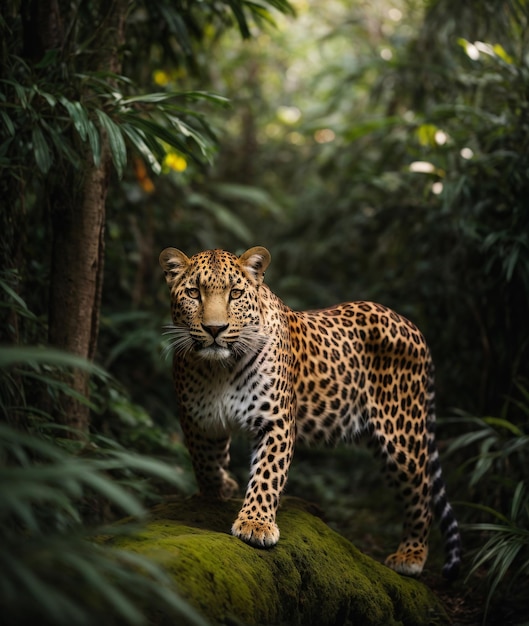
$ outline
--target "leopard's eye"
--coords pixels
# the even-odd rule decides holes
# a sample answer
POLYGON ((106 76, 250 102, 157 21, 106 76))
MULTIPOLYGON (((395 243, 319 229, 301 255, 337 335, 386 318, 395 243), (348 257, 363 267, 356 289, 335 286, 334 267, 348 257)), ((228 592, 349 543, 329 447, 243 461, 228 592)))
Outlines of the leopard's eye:
POLYGON ((240 299, 243 294, 243 290, 234 288, 234 289, 231 290, 230 294, 230 298, 231 300, 235 300, 240 299))
POLYGON ((186 291, 186 295, 191 298, 194 299, 200 299, 200 292, 198 288, 187 288, 186 291))

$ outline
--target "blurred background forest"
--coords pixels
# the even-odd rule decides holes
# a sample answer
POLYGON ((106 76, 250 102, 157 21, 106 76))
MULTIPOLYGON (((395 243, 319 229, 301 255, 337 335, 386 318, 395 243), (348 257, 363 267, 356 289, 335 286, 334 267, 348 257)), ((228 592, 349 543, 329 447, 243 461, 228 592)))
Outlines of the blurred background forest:
MULTIPOLYGON (((91 540, 117 516, 140 515, 165 492, 192 493, 194 482, 180 437, 162 326, 169 321, 169 297, 157 260, 162 248, 174 245, 189 254, 217 246, 239 253, 254 245, 268 246, 273 259, 266 281, 292 308, 320 307, 351 299, 375 299, 413 320, 424 332, 436 361, 439 438, 451 495, 465 527, 466 566, 458 598, 482 589, 471 616, 459 616, 460 623, 492 622, 507 600, 513 614, 501 612, 502 624, 528 622, 529 560, 529 80, 529 6, 526 0, 280 0, 126 1, 5 0, 0 17, 0 293, 0 515, 3 539, 0 551, 0 603, 17 624, 38 615, 42 623, 65 624, 148 623, 140 608, 142 595, 157 594, 168 610, 193 624, 201 621, 152 563, 132 568, 132 555, 114 555, 91 540), (87 593, 94 599, 93 611, 85 608, 87 593)), ((334 526, 377 557, 379 545, 373 527, 394 524, 395 515, 383 508, 365 522, 374 535, 361 541, 350 526, 365 514, 361 488, 379 486, 363 452, 297 454, 288 492, 319 500, 334 526)), ((240 464, 242 473, 248 451, 240 443, 240 464)))

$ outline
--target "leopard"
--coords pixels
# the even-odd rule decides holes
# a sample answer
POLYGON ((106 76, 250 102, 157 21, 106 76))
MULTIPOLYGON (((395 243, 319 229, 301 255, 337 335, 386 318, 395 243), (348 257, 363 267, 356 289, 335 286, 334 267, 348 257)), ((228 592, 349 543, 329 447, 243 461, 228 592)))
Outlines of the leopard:
POLYGON ((417 577, 422 573, 428 554, 428 541, 434 515, 440 526, 446 555, 442 572, 448 580, 457 577, 461 562, 461 539, 458 523, 448 498, 435 435, 434 365, 424 336, 412 322, 383 305, 363 300, 348 302, 317 310, 293 311, 263 281, 272 256, 266 248, 256 245, 239 256, 221 249, 206 250, 190 257, 176 248, 165 248, 158 257, 170 292, 172 322, 166 328, 168 346, 173 355, 173 377, 183 438, 190 455, 201 496, 228 500, 236 495, 239 486, 229 472, 230 444, 235 431, 243 432, 252 443, 248 483, 242 505, 230 533, 256 548, 272 548, 280 538, 276 515, 296 444, 354 444, 366 438, 382 461, 383 471, 403 510, 402 534, 397 550, 385 559, 385 564, 402 575, 417 577))

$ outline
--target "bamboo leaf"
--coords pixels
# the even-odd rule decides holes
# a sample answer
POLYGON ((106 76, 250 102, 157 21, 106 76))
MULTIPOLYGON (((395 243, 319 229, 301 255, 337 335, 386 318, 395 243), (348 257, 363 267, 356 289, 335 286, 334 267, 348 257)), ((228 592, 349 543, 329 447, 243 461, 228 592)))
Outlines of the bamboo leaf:
POLYGON ((122 132, 118 125, 105 113, 101 110, 97 108, 96 113, 100 123, 107 135, 113 162, 119 177, 121 179, 127 160, 127 154, 126 147, 122 132))
POLYGON ((145 571, 149 577, 153 580, 154 584, 153 592, 168 606, 187 619, 185 620, 193 625, 200 626, 209 626, 208 622, 190 605, 177 594, 172 588, 173 584, 168 575, 158 565, 142 556, 129 551, 114 549, 113 551, 125 565, 134 570, 145 571))
POLYGON ((510 253, 505 262, 505 275, 507 281, 511 281, 518 262, 520 256, 520 252, 522 252, 521 246, 515 245, 512 249, 510 253))
POLYGON ((11 84, 14 88, 16 92, 18 98, 23 109, 27 109, 29 104, 27 90, 24 86, 17 82, 11 81, 5 81, 6 83, 11 84))
POLYGON ((527 503, 527 499, 525 493, 525 485, 523 481, 520 481, 517 485, 512 499, 511 506, 511 519, 516 520, 518 517, 522 509, 527 503))
POLYGON ((90 589, 99 594, 102 598, 106 599, 108 603, 125 622, 127 624, 144 624, 145 620, 143 615, 135 606, 131 598, 122 593, 115 583, 101 576, 100 568, 90 562, 85 556, 74 553, 65 553, 63 557, 65 564, 72 566, 75 572, 88 584, 90 589))
POLYGON ((120 468, 125 466, 146 474, 157 477, 182 488, 186 488, 186 484, 172 466, 152 458, 129 453, 130 452, 113 451, 110 456, 115 458, 115 467, 120 468))
POLYGON ((91 151, 94 164, 96 167, 100 167, 101 161, 101 141, 99 133, 95 125, 92 120, 88 120, 87 127, 87 135, 91 151))
POLYGON ((11 119, 5 111, 0 110, 0 116, 1 116, 8 133, 10 136, 14 136, 16 132, 14 123, 13 123, 11 119))
POLYGON ((155 137, 176 148, 184 154, 189 156, 198 162, 200 162, 196 155, 192 152, 187 144, 179 138, 179 137, 176 133, 172 132, 160 124, 137 116, 128 115, 127 119, 132 126, 143 133, 145 137, 155 137))
POLYGON ((37 86, 35 86, 35 91, 42 97, 47 101, 48 105, 52 108, 54 108, 57 102, 57 101, 56 97, 52 94, 45 91, 43 91, 37 86))
POLYGON ((160 12, 169 28, 169 31, 173 33, 176 37, 183 50, 185 55, 190 56, 192 55, 192 48, 187 27, 179 11, 172 7, 166 6, 163 2, 158 5, 160 12))
POLYGON ((210 146, 209 142, 199 132, 194 129, 188 124, 179 118, 174 116, 167 116, 173 126, 183 135, 186 137, 192 138, 200 147, 204 155, 206 154, 208 149, 210 146))
POLYGON ((0 347, 0 368, 5 367, 12 366, 16 364, 37 363, 80 368, 91 372, 103 378, 108 378, 108 374, 103 369, 81 357, 58 350, 49 348, 22 346, 15 347, 0 347))
POLYGON ((70 142, 61 134, 56 131, 54 127, 49 125, 45 120, 42 120, 42 124, 55 147, 57 152, 64 154, 64 155, 70 164, 77 168, 80 166, 80 159, 77 153, 73 149, 70 142))
POLYGON ((276 203, 269 193, 260 188, 251 186, 229 183, 222 183, 215 186, 215 190, 225 198, 231 201, 246 202, 260 208, 262 207, 266 209, 272 214, 279 219, 283 219, 283 208, 277 203, 276 203))
POLYGON ((127 135, 129 139, 141 155, 149 165, 154 173, 159 174, 161 173, 161 164, 153 152, 147 144, 145 140, 145 135, 139 130, 129 123, 122 123, 122 131, 127 135))
POLYGON ((247 244, 251 242, 253 237, 251 232, 241 219, 237 216, 225 206, 202 195, 194 193, 190 195, 189 200, 190 206, 202 207, 208 211, 215 220, 225 228, 247 244))
POLYGON ((72 102, 63 96, 58 99, 66 109, 73 123, 75 128, 83 141, 85 141, 87 137, 88 116, 80 102, 72 102))
POLYGON ((455 451, 461 448, 469 446, 485 438, 490 436, 491 432, 487 429, 471 432, 460 436, 453 441, 449 446, 446 453, 451 454, 455 451))
POLYGON ((227 3, 230 7, 234 15, 239 27, 240 32, 243 38, 248 39, 251 35, 247 20, 242 5, 239 1, 235 0, 227 0, 227 3))
MULTIPOLYGON (((6 281, 0 279, 0 286, 5 292, 21 309, 29 314, 30 313, 26 303, 10 286, 6 281)), ((13 303, 8 301, 7 306, 12 307, 13 303)), ((0 306, 3 306, 3 299, 0 303, 0 306)))
POLYGON ((522 436, 523 434, 522 430, 517 426, 508 420, 503 418, 488 417, 483 418, 483 422, 490 426, 494 426, 498 428, 503 428, 509 431, 513 435, 517 437, 522 436))
POLYGON ((168 92, 155 92, 147 94, 141 94, 134 96, 127 97, 120 100, 120 104, 127 106, 131 104, 159 104, 157 103, 172 101, 174 98, 179 96, 181 94, 176 94, 168 92))
POLYGON ((36 163, 40 171, 45 174, 49 171, 53 162, 53 157, 51 152, 40 127, 35 125, 32 129, 32 136, 33 152, 36 163))
POLYGON ((43 614, 49 616, 53 621, 53 623, 61 624, 65 623, 63 613, 66 613, 69 619, 74 620, 70 623, 83 623, 83 607, 78 605, 66 598, 57 587, 49 585, 36 574, 19 558, 11 558, 6 565, 8 566, 10 571, 24 591, 22 596, 37 603, 42 609, 43 614))
POLYGON ((224 107, 230 106, 230 102, 229 98, 213 93, 205 91, 197 90, 192 91, 178 92, 178 96, 187 99, 201 99, 208 100, 214 103, 224 107))
POLYGON ((204 91, 188 91, 184 92, 154 92, 146 94, 140 94, 119 99, 119 104, 126 107, 135 104, 145 105, 154 104, 161 105, 161 107, 180 112, 196 117, 201 116, 197 111, 184 106, 179 102, 190 100, 194 101, 199 100, 209 101, 214 104, 225 108, 230 105, 229 99, 220 95, 204 91))
POLYGON ((103 496, 121 508, 125 512, 130 515, 137 517, 145 517, 145 510, 138 500, 123 489, 105 477, 95 472, 90 472, 85 475, 84 482, 103 496))
MULTIPOLYGON (((466 503, 466 505, 477 510, 487 513, 495 517, 501 521, 507 524, 508 522, 507 517, 500 512, 489 506, 481 504, 475 503, 466 503)), ((470 524, 466 527, 473 530, 486 531, 493 529, 491 525, 477 524, 470 524)), ((494 526, 494 529, 498 529, 498 526, 494 526)))
POLYGON ((398 117, 379 117, 377 118, 373 118, 356 124, 348 129, 345 133, 345 139, 348 141, 353 142, 367 135, 377 131, 389 129, 395 126, 402 125, 402 118, 398 117))

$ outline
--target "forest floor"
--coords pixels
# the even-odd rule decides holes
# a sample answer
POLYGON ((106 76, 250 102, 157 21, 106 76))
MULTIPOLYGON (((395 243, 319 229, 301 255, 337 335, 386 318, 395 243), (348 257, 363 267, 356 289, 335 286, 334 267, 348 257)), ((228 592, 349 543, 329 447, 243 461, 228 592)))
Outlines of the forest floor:
MULTIPOLYGON (((318 505, 322 517, 329 526, 344 536, 365 553, 381 562, 398 545, 402 517, 392 492, 386 487, 379 463, 368 450, 345 448, 330 452, 324 449, 296 450, 285 494, 302 498, 318 505)), ((432 529, 429 558, 421 579, 441 599, 454 626, 529 626, 529 579, 525 578, 516 594, 511 591, 507 599, 498 592, 491 601, 485 617, 488 591, 485 570, 479 571, 469 576, 473 556, 477 542, 476 538, 468 536, 463 528, 464 559, 461 573, 456 581, 449 583, 440 575, 444 556, 441 536, 437 528, 432 529)), ((239 449, 233 456, 235 468, 240 466, 248 456, 239 449)), ((236 475, 242 485, 245 479, 242 475, 236 475)), ((456 503, 455 510, 459 511, 460 506, 456 503)))

